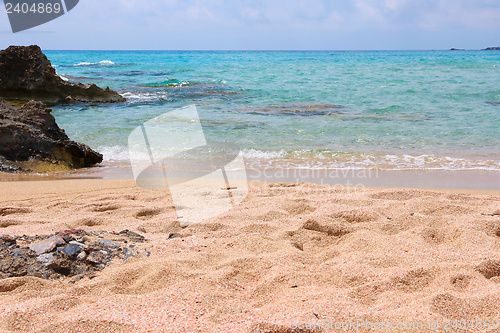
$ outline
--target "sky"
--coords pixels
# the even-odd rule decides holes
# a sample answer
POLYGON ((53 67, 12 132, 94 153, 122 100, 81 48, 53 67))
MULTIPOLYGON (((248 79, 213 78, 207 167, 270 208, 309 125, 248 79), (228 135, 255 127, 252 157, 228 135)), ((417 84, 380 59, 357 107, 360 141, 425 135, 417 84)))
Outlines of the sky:
POLYGON ((46 50, 272 50, 438 50, 453 48, 476 49, 500 45, 500 0, 241 0, 80 0, 79 4, 70 12, 50 22, 23 32, 12 34, 5 8, 0 5, 0 50, 12 45, 24 45, 37 44, 46 50))

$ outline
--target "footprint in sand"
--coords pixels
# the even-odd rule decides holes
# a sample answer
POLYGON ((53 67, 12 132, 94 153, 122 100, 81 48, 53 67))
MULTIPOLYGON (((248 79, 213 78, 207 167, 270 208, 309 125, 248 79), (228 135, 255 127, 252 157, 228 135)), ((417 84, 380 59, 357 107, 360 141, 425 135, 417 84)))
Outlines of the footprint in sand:
POLYGON ((421 235, 424 240, 428 243, 435 245, 442 244, 445 240, 445 235, 441 229, 435 228, 427 228, 423 230, 422 229, 421 235))
POLYGON ((483 262, 476 267, 476 271, 477 271, 481 274, 487 279, 489 279, 500 276, 500 260, 488 260, 483 262))
POLYGON ((471 210, 461 206, 455 205, 441 205, 434 208, 428 209, 423 212, 424 214, 429 215, 444 215, 463 214, 470 214, 471 210))
POLYGON ((146 219, 151 218, 162 213, 163 209, 159 208, 145 208, 141 209, 135 213, 135 217, 139 219, 146 219))
POLYGON ((103 212, 116 210, 122 207, 119 206, 119 205, 107 203, 101 203, 99 204, 94 204, 90 206, 90 210, 96 212, 103 212))
POLYGON ((498 296, 488 296, 480 298, 459 298, 451 294, 445 293, 447 294, 439 294, 432 298, 431 303, 431 311, 442 315, 448 318, 453 319, 475 318, 474 315, 483 320, 489 317, 497 318, 499 307, 499 300, 498 296))
POLYGON ((286 203, 283 205, 283 209, 289 213, 294 215, 305 214, 313 212, 317 209, 316 208, 309 205, 306 200, 298 199, 300 200, 289 201, 291 202, 286 203))
POLYGON ((302 229, 320 232, 325 234, 329 236, 340 237, 349 233, 353 231, 344 226, 336 224, 321 224, 317 222, 317 221, 313 219, 309 219, 303 224, 299 230, 302 229))
POLYGON ((377 218, 373 215, 369 213, 357 210, 353 210, 349 211, 343 211, 331 214, 330 217, 337 219, 341 219, 349 223, 356 223, 371 222, 376 220, 377 218))
POLYGON ((389 283, 389 286, 394 289, 398 289, 404 292, 415 292, 421 290, 429 285, 433 282, 434 278, 434 272, 430 270, 422 268, 412 270, 406 273, 401 277, 397 276, 391 279, 389 283))
POLYGON ((369 196, 374 199, 393 200, 403 201, 411 199, 415 197, 417 197, 422 196, 417 193, 412 191, 393 191, 389 192, 384 192, 376 193, 369 196))
POLYGON ((4 216, 14 214, 23 214, 32 212, 32 210, 28 208, 18 207, 2 207, 4 208, 0 208, 0 216, 4 216))
POLYGON ((469 285, 472 279, 472 276, 464 274, 457 274, 459 275, 455 275, 450 278, 450 284, 455 288, 461 291, 465 290, 469 285))
POLYGON ((22 221, 14 220, 2 220, 4 221, 0 221, 0 228, 4 228, 15 225, 19 225, 23 223, 22 221))
POLYGON ((100 321, 84 320, 86 321, 66 322, 58 323, 50 325, 44 329, 36 332, 40 333, 65 332, 103 332, 126 333, 137 333, 142 331, 138 329, 134 326, 129 324, 122 324, 112 321, 100 321))
POLYGON ((256 217, 256 220, 267 222, 273 221, 284 217, 287 216, 286 214, 281 212, 276 211, 272 210, 274 211, 270 211, 262 215, 256 217))
POLYGON ((86 226, 89 227, 101 225, 105 224, 103 219, 97 218, 89 217, 87 218, 83 218, 78 220, 74 223, 74 227, 86 226))

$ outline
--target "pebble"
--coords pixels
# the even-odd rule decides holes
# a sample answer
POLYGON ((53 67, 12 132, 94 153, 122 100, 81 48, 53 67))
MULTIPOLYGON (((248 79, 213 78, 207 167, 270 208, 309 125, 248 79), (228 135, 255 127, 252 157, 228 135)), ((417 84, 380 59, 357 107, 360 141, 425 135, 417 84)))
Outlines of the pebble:
POLYGON ((62 245, 66 244, 66 243, 62 237, 57 236, 53 236, 49 238, 37 243, 31 244, 30 249, 36 253, 38 255, 52 251, 57 245, 62 245))
POLYGON ((17 257, 23 255, 26 250, 27 249, 19 249, 15 251, 14 251, 12 255, 13 257, 17 257))
POLYGON ((71 243, 69 242, 73 240, 73 237, 68 235, 66 235, 62 237, 66 243, 71 243))
POLYGON ((145 237, 141 235, 127 229, 121 231, 117 234, 122 235, 124 235, 130 238, 132 241, 141 242, 145 241, 145 237))
POLYGON ((82 247, 79 246, 75 244, 69 244, 60 251, 70 257, 78 253, 82 250, 82 247))
POLYGON ((76 275, 71 278, 69 282, 70 283, 74 283, 82 279, 85 275, 83 274, 78 274, 80 275, 76 275))
POLYGON ((178 233, 173 232, 169 234, 168 239, 178 238, 182 238, 182 235, 178 233))
POLYGON ((89 247, 88 246, 80 242, 76 241, 70 241, 69 244, 71 244, 79 246, 85 249, 85 248, 89 247))
POLYGON ((83 276, 93 277, 96 271, 103 269, 114 260, 122 258, 126 260, 133 256, 138 258, 149 256, 150 252, 144 249, 138 249, 135 244, 129 244, 133 242, 143 242, 147 240, 142 236, 129 230, 124 230, 119 233, 102 231, 98 233, 77 229, 72 229, 49 235, 20 236, 0 235, 0 279, 4 278, 24 276, 33 276, 46 279, 58 279, 62 276, 75 277, 68 282, 73 283, 77 281, 83 276), (102 237, 106 234, 110 235, 108 239, 102 237))
POLYGON ((58 232, 57 234, 62 237, 63 236, 65 236, 74 234, 78 234, 83 231, 80 229, 71 229, 69 230, 63 230, 58 232))
POLYGON ((107 239, 101 239, 100 241, 99 239, 99 244, 102 246, 110 248, 118 248, 119 246, 120 245, 116 243, 111 240, 107 239))
POLYGON ((0 237, 0 241, 7 244, 15 244, 16 242, 16 238, 13 236, 8 235, 4 235, 0 237))
POLYGON ((47 266, 51 264, 56 258, 55 257, 52 253, 44 253, 46 254, 42 254, 37 257, 37 261, 41 263, 45 266, 47 266))

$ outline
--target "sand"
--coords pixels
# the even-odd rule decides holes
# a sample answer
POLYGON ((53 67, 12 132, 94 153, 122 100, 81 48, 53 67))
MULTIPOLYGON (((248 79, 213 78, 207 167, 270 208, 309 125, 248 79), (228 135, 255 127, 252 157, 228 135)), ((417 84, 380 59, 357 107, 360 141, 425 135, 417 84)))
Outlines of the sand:
POLYGON ((484 331, 478 321, 499 322, 491 332, 500 332, 500 196, 500 192, 476 192, 389 188, 337 188, 312 184, 264 183, 252 184, 249 195, 241 204, 217 217, 183 228, 179 226, 173 206, 164 191, 140 189, 129 180, 76 180, 0 182, 0 234, 48 234, 63 229, 77 228, 113 231, 129 229, 144 235, 149 241, 144 245, 153 254, 149 257, 115 261, 91 279, 87 277, 72 284, 66 279, 52 281, 31 277, 0 279, 0 332, 8 332, 363 332, 367 331, 392 332, 484 331), (179 232, 183 238, 167 239, 170 232, 179 232), (468 324, 462 331, 457 325, 468 324))

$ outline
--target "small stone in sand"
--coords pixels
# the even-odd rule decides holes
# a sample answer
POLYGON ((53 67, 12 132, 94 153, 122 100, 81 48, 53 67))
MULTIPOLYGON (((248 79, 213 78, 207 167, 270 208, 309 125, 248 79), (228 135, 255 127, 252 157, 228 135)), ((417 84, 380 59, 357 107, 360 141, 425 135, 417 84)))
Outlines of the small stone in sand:
POLYGON ((61 245, 66 244, 62 237, 57 236, 53 236, 49 238, 37 243, 31 244, 30 249, 36 253, 38 255, 48 252, 52 251, 57 245, 61 245))
POLYGON ((111 240, 107 239, 101 239, 100 241, 99 239, 99 244, 104 247, 113 248, 118 248, 119 246, 119 245, 111 240))
POLYGON ((60 251, 70 257, 80 252, 82 249, 81 247, 75 244, 69 244, 60 251))
POLYGON ((169 234, 168 239, 179 238, 183 238, 181 237, 183 236, 178 233, 173 232, 169 234))
POLYGON ((44 253, 46 254, 42 254, 37 257, 37 261, 41 263, 45 266, 51 265, 50 264, 55 260, 55 256, 51 253, 44 253))

